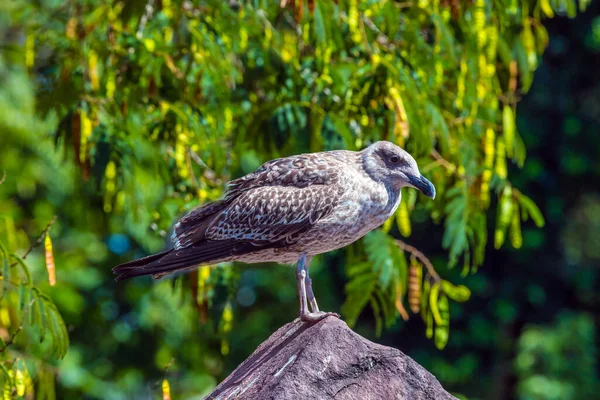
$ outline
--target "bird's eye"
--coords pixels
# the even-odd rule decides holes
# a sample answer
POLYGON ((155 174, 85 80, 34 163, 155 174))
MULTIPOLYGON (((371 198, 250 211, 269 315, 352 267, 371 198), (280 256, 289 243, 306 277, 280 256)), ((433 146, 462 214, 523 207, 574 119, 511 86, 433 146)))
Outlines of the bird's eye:
POLYGON ((389 159, 392 164, 398 164, 400 162, 400 158, 397 156, 391 156, 390 159, 389 159))

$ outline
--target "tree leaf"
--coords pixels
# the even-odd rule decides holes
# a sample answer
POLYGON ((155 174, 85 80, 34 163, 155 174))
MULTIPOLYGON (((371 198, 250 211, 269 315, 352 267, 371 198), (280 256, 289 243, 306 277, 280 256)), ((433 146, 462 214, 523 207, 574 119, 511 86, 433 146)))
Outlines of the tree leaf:
POLYGON ((542 227, 546 224, 543 216, 540 210, 534 202, 528 197, 521 193, 516 197, 521 207, 526 211, 528 215, 530 215, 532 219, 538 228, 542 227))
POLYGON ((516 125, 515 124, 515 117, 513 109, 508 105, 503 106, 503 130, 505 147, 508 157, 513 157, 513 152, 514 146, 516 125))

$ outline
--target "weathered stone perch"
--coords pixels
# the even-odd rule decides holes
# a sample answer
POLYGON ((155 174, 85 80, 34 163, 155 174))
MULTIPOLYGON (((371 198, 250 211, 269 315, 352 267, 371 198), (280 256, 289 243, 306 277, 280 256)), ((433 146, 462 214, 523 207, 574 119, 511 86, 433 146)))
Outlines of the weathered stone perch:
POLYGON ((444 390, 436 378, 413 360, 398 350, 373 343, 355 333, 342 321, 332 316, 313 324, 296 320, 283 326, 258 347, 255 352, 227 377, 207 398, 220 400, 235 399, 282 399, 286 400, 311 399, 343 399, 376 400, 399 399, 414 400, 429 399, 434 400, 457 399, 444 390))

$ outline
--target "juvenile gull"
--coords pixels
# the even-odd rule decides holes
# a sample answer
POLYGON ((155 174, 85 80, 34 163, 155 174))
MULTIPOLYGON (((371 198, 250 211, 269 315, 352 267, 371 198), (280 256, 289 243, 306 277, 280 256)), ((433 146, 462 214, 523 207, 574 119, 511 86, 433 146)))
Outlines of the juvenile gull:
POLYGON ((317 321, 329 315, 338 315, 319 310, 312 288, 312 283, 308 273, 310 262, 315 255, 341 248, 357 240, 384 223, 396 210, 400 202, 402 187, 414 187, 433 200, 436 191, 431 182, 422 176, 413 157, 401 148, 387 141, 379 141, 358 152, 342 150, 305 154, 276 159, 265 163, 254 172, 230 182, 224 199, 194 209, 175 224, 173 235, 174 248, 117 266, 113 270, 119 280, 149 274, 156 279, 175 272, 195 268, 200 264, 213 264, 229 261, 252 263, 265 262, 296 263, 296 275, 300 304, 300 318, 304 321, 317 321))

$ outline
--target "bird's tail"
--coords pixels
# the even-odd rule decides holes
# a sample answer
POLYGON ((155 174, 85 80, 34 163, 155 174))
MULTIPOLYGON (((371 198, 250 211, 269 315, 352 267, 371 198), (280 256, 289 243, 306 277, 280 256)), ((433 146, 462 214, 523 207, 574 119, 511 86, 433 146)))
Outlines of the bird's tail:
POLYGON ((160 272, 164 272, 164 268, 160 268, 161 271, 158 271, 157 264, 161 259, 170 254, 174 250, 168 250, 163 252, 151 255, 125 263, 117 266, 112 269, 113 273, 117 275, 114 281, 119 281, 138 276, 149 275, 153 275, 160 272))
POLYGON ((225 240, 223 241, 205 241, 186 248, 177 249, 173 249, 128 262, 120 265, 113 268, 113 272, 117 274, 116 281, 120 281, 126 279, 138 276, 149 275, 156 279, 175 272, 187 270, 195 267, 201 264, 213 264, 230 259, 234 255, 243 254, 255 250, 255 246, 247 243, 242 243, 231 240, 225 240))

